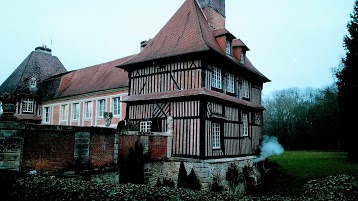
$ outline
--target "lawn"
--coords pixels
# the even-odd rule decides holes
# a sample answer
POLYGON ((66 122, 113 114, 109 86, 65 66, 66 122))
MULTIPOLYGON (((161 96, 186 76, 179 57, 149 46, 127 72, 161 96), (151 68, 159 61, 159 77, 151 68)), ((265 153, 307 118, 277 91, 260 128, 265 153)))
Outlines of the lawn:
POLYGON ((271 168, 267 175, 266 175, 263 184, 257 189, 251 193, 255 195, 272 195, 276 194, 285 195, 301 195, 303 192, 302 186, 309 180, 321 178, 328 176, 332 176, 344 174, 354 175, 358 175, 358 163, 351 163, 347 161, 346 153, 342 152, 318 151, 287 151, 283 154, 278 156, 273 156, 267 159, 267 164, 266 166, 271 168))

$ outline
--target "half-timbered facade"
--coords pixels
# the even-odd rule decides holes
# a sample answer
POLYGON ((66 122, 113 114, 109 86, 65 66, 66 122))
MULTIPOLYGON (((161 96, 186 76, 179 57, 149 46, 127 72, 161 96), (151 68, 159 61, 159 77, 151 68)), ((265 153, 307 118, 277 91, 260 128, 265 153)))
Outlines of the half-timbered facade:
POLYGON ((262 130, 262 120, 261 91, 264 83, 270 81, 254 67, 246 56, 247 47, 240 39, 236 39, 230 32, 225 29, 225 1, 221 0, 204 1, 206 0, 186 0, 182 6, 154 38, 148 41, 140 53, 118 67, 128 71, 129 81, 129 88, 128 97, 123 100, 127 103, 127 120, 137 122, 140 132, 166 132, 168 115, 173 117, 173 133, 172 156, 177 156, 193 158, 214 158, 253 155, 258 147, 262 130))

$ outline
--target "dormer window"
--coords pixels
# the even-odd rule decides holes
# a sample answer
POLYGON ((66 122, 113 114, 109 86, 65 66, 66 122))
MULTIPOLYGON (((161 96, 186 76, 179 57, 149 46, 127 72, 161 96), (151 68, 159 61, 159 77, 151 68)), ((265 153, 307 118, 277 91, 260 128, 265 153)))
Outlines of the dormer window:
POLYGON ((226 53, 227 55, 231 55, 232 53, 232 45, 230 40, 226 40, 226 53))
POLYGON ((245 64, 245 54, 246 53, 242 52, 240 54, 240 62, 241 64, 245 64))
POLYGON ((29 86, 30 90, 36 90, 37 88, 37 79, 34 77, 30 77, 29 82, 29 86))

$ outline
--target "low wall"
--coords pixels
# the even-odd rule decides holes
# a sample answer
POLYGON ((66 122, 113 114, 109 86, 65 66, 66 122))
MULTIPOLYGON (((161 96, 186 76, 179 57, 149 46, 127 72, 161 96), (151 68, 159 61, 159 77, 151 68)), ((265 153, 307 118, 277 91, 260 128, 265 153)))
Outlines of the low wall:
MULTIPOLYGON (((4 121, 0 121, 0 143, 5 138, 19 139, 21 146, 17 151, 16 155, 21 157, 16 158, 17 162, 10 163, 9 157, 2 157, 4 155, 1 151, 4 146, 0 147, 0 169, 32 169, 52 171, 63 169, 73 165, 76 161, 81 162, 88 161, 95 167, 113 163, 117 161, 114 148, 116 130, 111 128, 93 127, 57 126, 59 125, 41 125, 25 124, 21 122, 15 121, 8 122, 4 121)), ((6 152, 6 156, 10 154, 6 152)))

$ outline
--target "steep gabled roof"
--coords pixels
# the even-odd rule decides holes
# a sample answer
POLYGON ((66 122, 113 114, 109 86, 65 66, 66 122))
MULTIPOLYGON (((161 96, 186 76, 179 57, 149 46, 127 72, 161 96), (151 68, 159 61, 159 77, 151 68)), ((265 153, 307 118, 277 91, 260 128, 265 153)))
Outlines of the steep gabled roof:
POLYGON ((162 58, 181 55, 190 53, 207 51, 210 50, 214 50, 218 52, 222 52, 213 35, 213 31, 207 22, 200 8, 197 4, 195 0, 187 0, 159 32, 137 56, 121 65, 120 67, 124 68, 129 65, 143 62, 162 58))
POLYGON ((185 55, 202 52, 211 52, 223 59, 224 59, 232 63, 239 68, 247 70, 261 78, 264 82, 271 81, 250 64, 249 66, 241 64, 236 58, 227 55, 220 47, 215 37, 224 34, 230 35, 230 38, 235 38, 230 32, 223 28, 224 29, 213 30, 207 21, 200 7, 195 0, 186 0, 184 3, 172 17, 152 40, 148 42, 147 46, 139 53, 134 57, 126 62, 117 67, 127 70, 134 66, 142 63, 160 59, 185 55))
POLYGON ((116 68, 116 66, 121 64, 134 56, 133 55, 118 59, 105 63, 100 64, 77 70, 70 72, 60 77, 60 81, 58 77, 51 78, 47 81, 48 85, 52 88, 45 89, 46 94, 52 94, 52 97, 45 97, 45 99, 59 98, 88 93, 102 91, 104 90, 115 89, 128 86, 128 77, 127 72, 121 69, 116 68))
POLYGON ((0 87, 0 93, 5 92, 34 95, 40 95, 40 90, 34 91, 30 91, 28 83, 29 77, 35 77, 39 85, 38 88, 41 88, 41 82, 46 79, 52 76, 63 73, 68 72, 57 57, 48 52, 40 50, 36 50, 31 52, 19 66, 15 70, 4 82, 0 87))

